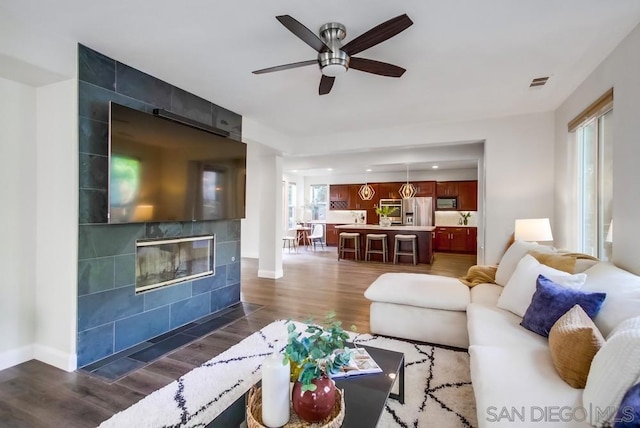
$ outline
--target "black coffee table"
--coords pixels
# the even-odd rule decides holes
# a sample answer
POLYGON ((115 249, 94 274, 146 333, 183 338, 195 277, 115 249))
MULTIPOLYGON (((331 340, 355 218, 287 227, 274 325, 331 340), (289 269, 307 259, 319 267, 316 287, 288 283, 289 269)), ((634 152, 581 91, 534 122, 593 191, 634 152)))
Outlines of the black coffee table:
MULTIPOLYGON (((358 345, 367 349, 371 356, 382 369, 382 373, 360 375, 347 378, 335 379, 336 386, 344 391, 345 407, 345 415, 342 427, 375 427, 384 409, 386 401, 389 397, 396 399, 404 404, 404 354, 373 347, 358 345), (396 377, 398 381, 398 391, 397 395, 391 392, 396 377)), ((243 394, 213 421, 208 424, 206 428, 232 428, 245 426, 245 415, 247 394, 243 394)))

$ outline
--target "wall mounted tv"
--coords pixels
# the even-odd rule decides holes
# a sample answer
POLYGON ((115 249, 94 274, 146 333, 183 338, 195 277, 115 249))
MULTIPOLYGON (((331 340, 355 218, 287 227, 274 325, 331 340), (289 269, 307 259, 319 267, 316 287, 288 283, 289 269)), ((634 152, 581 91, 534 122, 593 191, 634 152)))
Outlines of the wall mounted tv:
POLYGON ((246 144, 191 126, 110 102, 109 140, 109 223, 163 222, 238 219, 245 217, 246 144))

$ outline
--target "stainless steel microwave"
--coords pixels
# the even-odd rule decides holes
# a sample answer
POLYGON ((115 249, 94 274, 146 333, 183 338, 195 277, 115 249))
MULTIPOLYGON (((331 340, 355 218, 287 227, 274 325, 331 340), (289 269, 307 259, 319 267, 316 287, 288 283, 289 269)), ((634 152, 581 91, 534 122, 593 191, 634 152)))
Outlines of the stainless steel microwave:
POLYGON ((443 210, 444 210, 448 209, 453 210, 457 209, 457 198, 455 197, 438 197, 436 201, 436 209, 443 210))

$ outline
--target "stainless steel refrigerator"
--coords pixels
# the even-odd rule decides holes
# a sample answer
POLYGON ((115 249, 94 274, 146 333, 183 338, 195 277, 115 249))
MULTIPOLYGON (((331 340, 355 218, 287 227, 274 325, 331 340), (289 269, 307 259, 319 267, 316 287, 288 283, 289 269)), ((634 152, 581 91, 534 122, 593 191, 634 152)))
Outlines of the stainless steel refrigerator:
POLYGON ((431 197, 416 197, 409 199, 403 199, 403 225, 429 226, 433 226, 433 201, 431 197))

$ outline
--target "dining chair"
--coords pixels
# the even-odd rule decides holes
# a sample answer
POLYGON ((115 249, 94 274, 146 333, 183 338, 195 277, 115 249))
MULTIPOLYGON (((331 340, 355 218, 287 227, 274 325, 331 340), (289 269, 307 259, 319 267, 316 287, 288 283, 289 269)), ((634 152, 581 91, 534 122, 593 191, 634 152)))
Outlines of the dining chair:
POLYGON ((315 252, 315 247, 317 242, 319 242, 324 250, 324 243, 323 239, 324 235, 324 228, 322 224, 315 224, 313 227, 311 235, 308 236, 309 242, 313 244, 313 249, 315 252))

